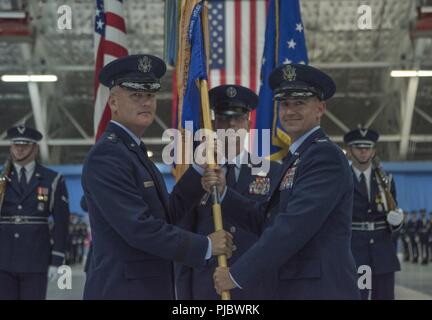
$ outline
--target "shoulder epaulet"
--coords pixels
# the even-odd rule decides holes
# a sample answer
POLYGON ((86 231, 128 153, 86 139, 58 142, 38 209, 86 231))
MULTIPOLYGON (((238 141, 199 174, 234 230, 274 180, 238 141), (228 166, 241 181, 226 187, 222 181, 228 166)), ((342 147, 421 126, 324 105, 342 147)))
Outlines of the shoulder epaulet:
POLYGON ((38 177, 45 176, 45 177, 54 179, 59 173, 55 171, 40 164, 39 165, 41 169, 39 170, 35 170, 35 176, 38 177))
POLYGON ((314 142, 319 143, 325 142, 329 142, 331 140, 327 137, 323 137, 325 138, 321 138, 314 140, 314 142))
POLYGON ((114 133, 110 133, 106 138, 106 140, 112 143, 117 143, 118 139, 118 136, 114 133))

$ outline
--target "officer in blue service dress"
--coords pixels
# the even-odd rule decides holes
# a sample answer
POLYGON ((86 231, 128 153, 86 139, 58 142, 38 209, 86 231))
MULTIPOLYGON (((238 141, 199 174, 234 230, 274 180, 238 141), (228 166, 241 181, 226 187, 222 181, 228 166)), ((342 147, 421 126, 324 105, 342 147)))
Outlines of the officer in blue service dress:
POLYGON ((432 262, 432 212, 429 212, 429 228, 428 245, 428 250, 429 262, 432 262))
POLYGON ((68 196, 64 177, 60 174, 41 165, 35 161, 38 153, 38 143, 42 138, 42 134, 37 130, 20 125, 7 130, 7 137, 11 140, 10 157, 12 164, 6 178, 7 182, 3 202, 0 213, 0 299, 45 299, 47 290, 47 279, 53 280, 57 278, 57 268, 64 263, 68 232, 69 215, 68 196), (54 222, 52 233, 50 233, 48 221, 51 216, 54 222))
MULTIPOLYGON (((275 68, 270 75, 269 80, 275 99, 279 104, 279 117, 283 127, 293 140, 288 154, 284 160, 282 172, 276 188, 266 205, 260 207, 265 213, 265 221, 253 210, 261 210, 253 203, 228 186, 222 204, 222 211, 235 207, 238 215, 244 214, 244 221, 256 220, 255 224, 251 224, 251 229, 262 230, 259 240, 236 261, 230 268, 218 267, 214 275, 215 287, 218 292, 231 289, 246 290, 255 285, 263 276, 273 272, 277 278, 275 293, 275 299, 358 299, 357 274, 350 246, 353 192, 353 179, 349 164, 342 150, 332 142, 320 127, 320 121, 326 109, 326 102, 334 93, 336 89, 333 80, 323 72, 310 66, 298 64, 286 64, 275 68)), ((212 183, 224 184, 223 174, 214 169, 214 176, 208 174, 201 180, 206 191, 212 183)))
MULTIPOLYGON (((279 174, 280 164, 272 161, 267 163, 267 167, 260 163, 253 164, 251 156, 246 148, 242 145, 242 141, 249 142, 245 135, 249 129, 250 112, 258 106, 258 96, 250 89, 237 85, 222 85, 214 88, 209 91, 210 104, 215 114, 215 125, 216 129, 228 130, 225 137, 225 158, 229 161, 223 160, 227 185, 246 197, 256 201, 265 201, 270 194, 279 174), (230 141, 228 136, 230 131, 239 138, 230 141), (232 151, 231 156, 228 151, 232 151)), ((176 276, 177 292, 179 299, 220 299, 214 288, 213 279, 213 274, 217 264, 217 259, 213 257, 205 267, 195 269, 182 266, 176 269, 178 273, 176 276)), ((207 192, 202 199, 194 205, 191 211, 181 220, 180 225, 190 230, 204 235, 209 233, 215 228, 212 216, 211 198, 207 192)), ((235 217, 225 215, 223 220, 224 229, 230 231, 235 237, 232 257, 229 262, 232 263, 248 249, 258 238, 256 234, 244 228, 235 221, 235 217)), ((272 294, 271 285, 271 279, 267 279, 256 286, 247 290, 233 292, 231 300, 246 299, 270 299, 272 294)), ((188 170, 195 170, 193 167, 188 170)))
POLYGON ((175 226, 177 212, 186 211, 193 200, 201 197, 204 192, 200 186, 200 179, 198 175, 184 177, 175 187, 171 195, 168 194, 162 175, 147 155, 146 147, 141 140, 145 131, 154 120, 156 109, 156 94, 160 87, 160 78, 165 74, 166 66, 162 60, 154 56, 141 54, 123 57, 109 63, 102 69, 99 78, 101 83, 110 88, 110 96, 108 101, 111 111, 112 119, 103 135, 90 151, 84 163, 82 179, 84 194, 88 206, 92 237, 92 252, 90 268, 87 273, 84 295, 84 299, 174 299, 173 261, 195 267, 203 266, 212 255, 226 254, 231 256, 232 236, 224 231, 212 233, 208 237, 183 230, 175 226))
POLYGON ((402 244, 403 256, 403 261, 405 262, 410 261, 411 257, 410 239, 407 230, 409 220, 408 219, 408 211, 403 211, 404 217, 401 228, 400 228, 399 232, 402 244))
POLYGON ((406 228, 406 232, 408 236, 409 242, 409 246, 411 259, 410 261, 414 263, 418 263, 419 254, 418 237, 418 229, 419 225, 418 212, 414 210, 410 212, 409 219, 406 228))
MULTIPOLYGON (((90 241, 87 254, 84 258, 84 271, 86 274, 90 267, 91 258, 92 254, 92 248, 91 239, 90 241)), ((81 198, 80 202, 80 206, 83 211, 87 214, 88 214, 88 208, 86 200, 84 196, 84 194, 81 198)))
POLYGON ((429 249, 428 247, 429 243, 429 239, 431 231, 431 225, 430 220, 427 216, 427 214, 426 209, 421 209, 420 212, 420 217, 418 229, 419 245, 419 254, 420 260, 422 265, 427 265, 429 261, 429 249))
MULTIPOLYGON (((363 300, 368 299, 370 294, 372 300, 385 299, 394 299, 394 287, 395 271, 400 271, 400 265, 396 253, 396 249, 392 241, 392 233, 402 225, 403 219, 403 213, 401 209, 390 210, 385 192, 386 186, 382 184, 376 168, 371 161, 375 155, 375 146, 380 134, 373 130, 364 128, 358 128, 347 133, 344 138, 347 148, 348 155, 352 162, 352 172, 354 180, 354 204, 352 228, 352 250, 358 268, 362 266, 370 266, 372 273, 372 288, 362 288, 361 295, 363 300)), ((392 197, 396 202, 396 191, 394 182, 389 175, 387 180, 392 197)))

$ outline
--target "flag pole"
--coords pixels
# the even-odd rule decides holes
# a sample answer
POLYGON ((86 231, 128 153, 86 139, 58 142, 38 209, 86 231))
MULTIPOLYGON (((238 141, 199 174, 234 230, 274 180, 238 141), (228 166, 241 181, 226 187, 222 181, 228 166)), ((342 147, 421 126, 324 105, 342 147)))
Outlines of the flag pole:
MULTIPOLYGON (((208 89, 208 83, 206 79, 199 80, 199 85, 201 101, 201 106, 203 125, 206 130, 213 132, 213 128, 211 120, 210 111, 208 89)), ((222 211, 221 213, 220 196, 216 185, 212 187, 212 207, 213 219, 215 231, 223 230, 222 211)), ((205 56, 208 57, 210 53, 208 26, 208 5, 207 0, 203 0, 202 23, 202 28, 205 40, 204 42, 205 56)), ((216 166, 216 162, 214 158, 214 152, 207 152, 209 167, 214 169, 216 166)), ((228 267, 227 259, 226 255, 219 255, 217 259, 219 267, 228 267)), ((228 290, 221 293, 221 300, 230 300, 230 293, 228 290)), ((213 149, 213 144, 209 144, 209 151, 213 149)), ((206 64, 207 68, 207 75, 208 73, 208 64, 206 64)), ((210 139, 206 140, 210 142, 210 139)))
MULTIPOLYGON (((205 129, 213 131, 210 115, 209 101, 208 92, 208 85, 207 80, 199 80, 200 93, 201 97, 201 104, 202 110, 203 124, 205 129)), ((212 188, 212 205, 213 219, 215 231, 223 230, 223 225, 219 193, 216 184, 212 188)), ((219 255, 217 258, 219 267, 228 267, 226 255, 219 255)), ((207 152, 208 162, 210 168, 215 168, 216 164, 213 158, 213 152, 207 152)), ((228 290, 221 293, 221 300, 230 300, 230 293, 228 290)), ((207 141, 211 141, 208 138, 207 141)), ((208 144, 211 146, 213 144, 208 144)))

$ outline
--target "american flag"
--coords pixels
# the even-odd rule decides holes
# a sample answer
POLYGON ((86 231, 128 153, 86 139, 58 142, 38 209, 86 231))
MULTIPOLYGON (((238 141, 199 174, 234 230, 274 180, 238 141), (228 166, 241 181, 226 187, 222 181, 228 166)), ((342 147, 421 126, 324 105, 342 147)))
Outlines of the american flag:
MULTIPOLYGON (((260 82, 260 73, 264 42, 268 0, 249 0, 245 1, 225 0, 211 0, 208 2, 209 10, 210 56, 209 88, 224 84, 235 84, 245 86, 258 93, 260 82)), ((252 115, 252 127, 254 127, 254 115, 252 115)))
POLYGON ((101 136, 104 131, 107 124, 111 118, 111 113, 107 103, 109 95, 109 88, 99 84, 99 73, 103 66, 116 59, 128 54, 126 43, 126 30, 123 12, 123 0, 96 0, 95 31, 94 45, 95 51, 95 69, 94 92, 95 97, 94 110, 94 129, 96 140, 101 136))

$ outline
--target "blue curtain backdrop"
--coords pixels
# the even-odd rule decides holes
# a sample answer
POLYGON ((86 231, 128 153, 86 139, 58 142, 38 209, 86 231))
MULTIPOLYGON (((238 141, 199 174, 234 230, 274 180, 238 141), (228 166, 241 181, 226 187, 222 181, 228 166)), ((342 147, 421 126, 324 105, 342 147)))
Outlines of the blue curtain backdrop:
POLYGON ((398 204, 402 209, 410 211, 425 208, 429 214, 432 210, 432 162, 395 162, 391 163, 384 163, 383 165, 384 169, 391 173, 394 178, 396 186, 398 204))

